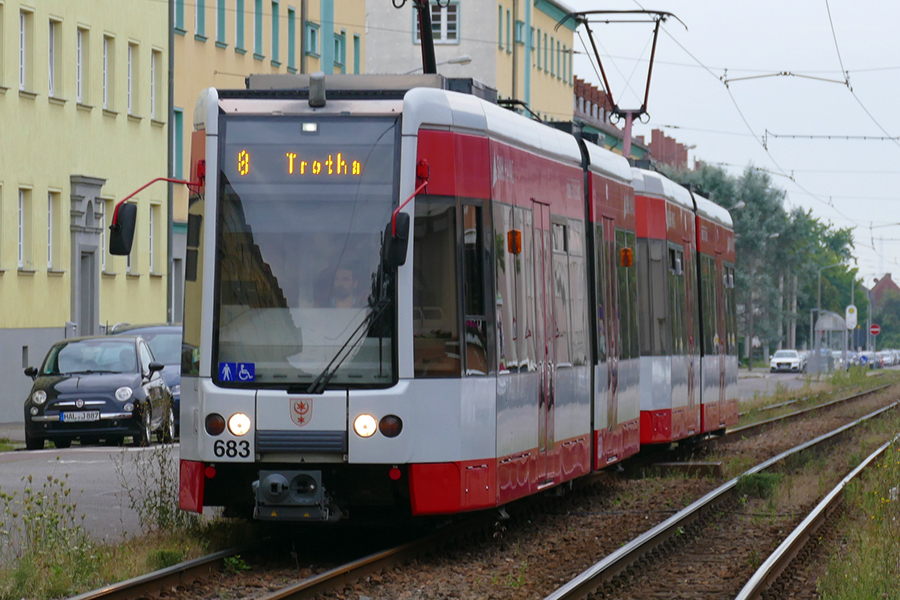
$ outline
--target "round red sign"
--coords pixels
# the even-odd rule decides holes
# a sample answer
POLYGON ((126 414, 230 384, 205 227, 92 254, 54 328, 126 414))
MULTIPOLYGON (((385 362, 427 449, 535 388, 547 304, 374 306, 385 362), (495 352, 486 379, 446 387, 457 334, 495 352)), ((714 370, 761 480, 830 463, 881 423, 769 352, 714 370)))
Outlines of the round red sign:
POLYGON ((870 333, 873 335, 877 335, 879 334, 881 330, 880 325, 876 324, 872 324, 869 329, 870 333))

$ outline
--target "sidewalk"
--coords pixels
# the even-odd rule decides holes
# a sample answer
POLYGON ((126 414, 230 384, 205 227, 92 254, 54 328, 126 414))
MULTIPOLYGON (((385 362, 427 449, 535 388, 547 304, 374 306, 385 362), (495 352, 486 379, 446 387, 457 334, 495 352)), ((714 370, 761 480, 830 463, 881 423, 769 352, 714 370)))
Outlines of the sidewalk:
POLYGON ((24 444, 25 440, 24 435, 24 423, 0 423, 0 439, 7 439, 12 442, 24 444))

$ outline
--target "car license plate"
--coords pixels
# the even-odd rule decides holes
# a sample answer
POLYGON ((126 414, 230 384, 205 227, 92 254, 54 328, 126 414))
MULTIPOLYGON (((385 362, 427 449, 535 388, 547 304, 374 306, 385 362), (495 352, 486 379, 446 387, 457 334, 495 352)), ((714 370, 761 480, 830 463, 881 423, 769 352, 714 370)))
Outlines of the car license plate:
POLYGON ((98 421, 100 418, 100 411, 84 411, 82 412, 67 412, 61 413, 61 422, 87 422, 98 421))

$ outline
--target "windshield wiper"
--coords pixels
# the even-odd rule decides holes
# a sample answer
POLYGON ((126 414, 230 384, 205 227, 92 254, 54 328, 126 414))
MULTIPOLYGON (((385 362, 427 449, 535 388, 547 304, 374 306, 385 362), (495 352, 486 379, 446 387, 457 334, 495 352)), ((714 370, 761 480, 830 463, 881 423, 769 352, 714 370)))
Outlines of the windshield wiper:
POLYGON ((65 375, 88 374, 101 374, 116 373, 120 373, 120 371, 102 370, 84 370, 80 371, 74 371, 65 373, 65 375))
POLYGON ((329 363, 307 388, 306 393, 315 394, 324 392, 325 388, 342 364, 365 337, 371 324, 378 319, 390 303, 388 298, 382 298, 354 331, 350 335, 329 363))

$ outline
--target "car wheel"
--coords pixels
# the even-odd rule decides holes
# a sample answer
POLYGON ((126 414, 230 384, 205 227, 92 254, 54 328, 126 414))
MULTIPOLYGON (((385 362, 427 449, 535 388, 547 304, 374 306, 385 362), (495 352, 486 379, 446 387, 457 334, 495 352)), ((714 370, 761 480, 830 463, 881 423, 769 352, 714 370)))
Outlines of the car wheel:
POLYGON ((167 409, 166 415, 161 428, 157 435, 158 435, 158 440, 162 443, 168 444, 173 442, 175 437, 175 425, 174 412, 171 404, 167 409))
POLYGON ((57 449, 65 449, 71 447, 72 439, 57 439, 53 441, 57 449))
POLYGON ((141 406, 141 433, 133 436, 133 445, 140 447, 149 446, 152 442, 151 437, 152 433, 151 418, 152 417, 149 405, 145 405, 141 406))
POLYGON ((38 438, 32 437, 26 430, 25 435, 25 442, 27 450, 39 450, 44 448, 45 442, 44 438, 38 438))

